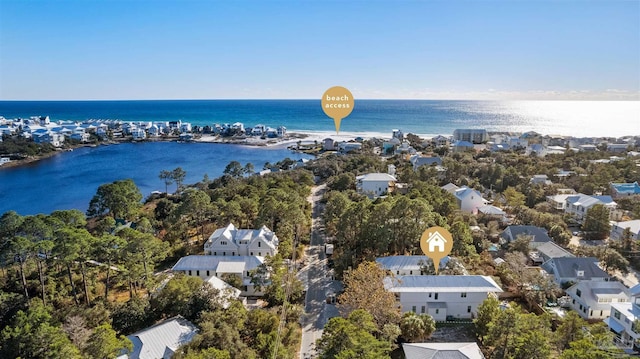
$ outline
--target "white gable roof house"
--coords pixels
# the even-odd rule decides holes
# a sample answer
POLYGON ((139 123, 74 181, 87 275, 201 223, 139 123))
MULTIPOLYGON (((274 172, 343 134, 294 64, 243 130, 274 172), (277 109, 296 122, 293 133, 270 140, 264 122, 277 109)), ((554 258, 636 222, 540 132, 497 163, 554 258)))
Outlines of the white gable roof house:
MULTIPOLYGON (((424 255, 399 255, 395 256, 389 256, 376 258, 376 261, 382 268, 391 272, 395 275, 423 275, 424 273, 422 269, 427 264, 432 265, 432 259, 424 255)), ((450 257, 446 256, 440 260, 439 268, 444 269, 449 261, 450 257)))
POLYGON ((609 316, 612 303, 624 303, 629 301, 629 291, 622 283, 615 281, 582 281, 567 289, 566 292, 572 300, 569 305, 574 310, 583 318, 588 320, 593 319, 603 319, 609 316))
POLYGON ((395 293, 403 312, 412 311, 420 314, 425 313, 430 315, 437 321, 446 321, 447 317, 462 318, 471 318, 476 315, 478 306, 490 295, 502 292, 502 290, 491 277, 478 275, 414 275, 407 276, 386 277, 383 282, 386 289, 391 292, 395 293))
POLYGON ((279 241, 275 233, 264 226, 257 230, 251 229, 237 229, 232 223, 226 227, 217 229, 209 238, 205 243, 204 248, 205 255, 238 256, 257 256, 262 257, 267 256, 272 256, 276 254, 279 241))
POLYGON ((603 321, 608 325, 610 329, 616 333, 614 341, 618 346, 624 349, 630 349, 634 347, 634 343, 640 339, 640 328, 637 328, 636 321, 640 320, 640 284, 629 289, 630 300, 626 302, 611 303, 610 317, 603 321))
POLYGON ((172 358, 176 350, 181 346, 187 344, 192 341, 198 330, 192 323, 180 316, 177 316, 135 333, 126 337, 133 343, 133 348, 132 352, 118 356, 118 359, 168 359, 172 358))
POLYGON ((483 207, 487 205, 488 201, 483 198, 481 193, 473 189, 466 186, 458 187, 451 183, 441 187, 441 188, 455 196, 459 207, 462 211, 470 213, 477 214, 479 208, 483 207))
POLYGON ((386 194, 393 192, 397 179, 392 175, 385 173, 370 173, 356 177, 356 186, 358 193, 366 195, 370 198, 377 198, 386 194))

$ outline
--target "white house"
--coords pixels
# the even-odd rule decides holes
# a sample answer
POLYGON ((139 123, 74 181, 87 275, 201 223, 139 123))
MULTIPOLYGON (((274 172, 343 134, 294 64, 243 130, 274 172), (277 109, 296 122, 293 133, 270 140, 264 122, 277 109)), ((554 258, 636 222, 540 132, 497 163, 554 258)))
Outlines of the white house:
POLYGON ((478 306, 490 295, 503 291, 490 276, 474 275, 427 275, 421 276, 406 276, 386 277, 383 284, 387 290, 394 293, 401 306, 402 312, 412 311, 420 314, 425 313, 430 315, 437 321, 444 321, 448 318, 472 318, 476 315, 478 306))
POLYGON ((487 131, 484 129, 456 129, 453 133, 453 139, 457 141, 465 141, 477 144, 488 142, 489 138, 487 131))
POLYGON ((410 161, 412 165, 414 170, 418 170, 419 167, 424 166, 434 166, 434 167, 443 165, 442 164, 442 159, 439 157, 427 157, 416 155, 412 156, 411 155, 410 161))
POLYGON ((397 181, 395 177, 389 174, 383 173, 370 173, 356 177, 356 188, 359 193, 366 195, 370 198, 376 198, 389 193, 393 192, 393 190, 397 181))
POLYGON ((177 316, 132 334, 126 337, 133 343, 133 348, 131 352, 118 356, 117 359, 171 359, 179 347, 187 344, 192 341, 198 330, 192 323, 180 316, 177 316))
POLYGON ((131 134, 134 140, 144 140, 146 137, 146 131, 140 128, 135 128, 131 130, 131 134))
MULTIPOLYGON (((376 258, 376 262, 384 269, 389 271, 395 275, 424 275, 423 267, 428 264, 432 264, 432 259, 424 255, 399 255, 397 256, 389 256, 376 258)), ((440 260, 439 268, 441 269, 445 268, 449 260, 448 256, 440 260)))
POLYGON ((491 205, 484 205, 486 206, 479 207, 477 211, 479 213, 481 213, 487 216, 495 217, 496 218, 502 222, 506 222, 507 218, 506 219, 506 214, 503 210, 498 207, 491 205))
POLYGON ((431 142, 434 147, 444 147, 448 146, 450 141, 449 137, 446 137, 441 135, 437 135, 431 139, 431 142))
POLYGON ((616 209, 617 203, 613 201, 612 196, 591 196, 583 194, 576 194, 566 198, 565 212, 573 217, 577 222, 582 223, 587 212, 590 208, 597 204, 603 205, 611 212, 616 209))
POLYGON ((7 163, 11 162, 10 158, 8 157, 0 157, 0 166, 1 166, 7 163))
POLYGON ((571 298, 570 307, 578 313, 583 318, 588 320, 595 319, 603 319, 609 316, 612 303, 625 303, 629 301, 629 291, 622 283, 615 281, 582 281, 575 284, 566 290, 566 294, 571 298))
POLYGON ((479 208, 484 207, 488 202, 483 198, 481 193, 476 190, 470 188, 466 186, 458 187, 450 183, 446 185, 441 187, 441 188, 455 196, 459 207, 463 212, 465 212, 477 214, 479 208))
POLYGON ((604 320, 611 330, 617 334, 614 340, 621 348, 633 348, 636 341, 640 340, 640 326, 638 321, 640 320, 640 285, 636 285, 629 290, 630 297, 630 301, 624 302, 611 303, 610 317, 604 320))
POLYGON ((485 359, 483 354, 478 345, 474 342, 450 342, 434 343, 431 342, 427 343, 402 343, 402 347, 405 359, 485 359))
POLYGON ((534 175, 530 180, 530 184, 536 185, 537 184, 547 185, 551 185, 552 183, 549 179, 547 175, 543 174, 539 174, 541 175, 534 175))
POLYGON ((242 296, 253 295, 262 295, 256 290, 251 282, 251 272, 264 263, 264 258, 255 256, 223 256, 201 255, 192 255, 183 257, 172 267, 172 271, 176 273, 183 273, 190 276, 198 276, 204 280, 208 280, 213 276, 220 278, 226 275, 235 275, 242 279, 242 296))
POLYGON ((631 238, 635 240, 640 239, 640 220, 629 220, 631 221, 611 222, 610 239, 622 239, 625 229, 629 228, 631 233, 631 238))
POLYGON ((229 224, 227 227, 216 229, 204 244, 204 249, 205 255, 222 256, 257 256, 261 257, 268 256, 272 256, 276 254, 279 241, 274 232, 270 230, 265 226, 259 229, 237 229, 233 224, 229 224))

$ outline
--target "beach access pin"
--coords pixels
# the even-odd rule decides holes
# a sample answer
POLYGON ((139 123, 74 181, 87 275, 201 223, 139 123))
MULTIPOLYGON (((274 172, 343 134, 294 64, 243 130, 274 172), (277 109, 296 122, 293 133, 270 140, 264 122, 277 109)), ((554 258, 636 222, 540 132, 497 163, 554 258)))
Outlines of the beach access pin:
POLYGON ((436 274, 438 274, 440 261, 444 258, 451 252, 453 245, 453 239, 451 233, 443 227, 434 226, 423 232, 420 241, 420 246, 425 255, 432 259, 436 274))
POLYGON ((352 111, 354 107, 354 100, 353 96, 349 90, 340 86, 335 86, 328 89, 323 95, 321 101, 322 108, 326 115, 334 119, 334 123, 336 128, 336 132, 339 133, 341 120, 348 116, 352 111))

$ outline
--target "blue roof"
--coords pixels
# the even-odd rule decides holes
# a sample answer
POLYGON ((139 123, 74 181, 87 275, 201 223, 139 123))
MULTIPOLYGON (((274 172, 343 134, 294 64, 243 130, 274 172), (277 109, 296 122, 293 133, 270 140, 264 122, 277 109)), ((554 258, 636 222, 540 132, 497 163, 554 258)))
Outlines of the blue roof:
POLYGON ((640 186, 637 181, 633 183, 611 183, 611 187, 615 189, 617 193, 632 194, 640 194, 640 186))

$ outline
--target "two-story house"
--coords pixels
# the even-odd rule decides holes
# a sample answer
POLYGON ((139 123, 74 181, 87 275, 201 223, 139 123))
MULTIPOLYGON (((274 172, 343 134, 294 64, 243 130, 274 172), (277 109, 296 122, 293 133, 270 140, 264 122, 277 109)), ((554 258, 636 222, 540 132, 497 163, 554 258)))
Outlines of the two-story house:
POLYGON ((451 183, 441 187, 441 188, 455 196, 458 206, 463 212, 472 213, 477 214, 479 208, 484 207, 488 202, 483 198, 481 193, 473 189, 466 186, 459 187, 451 183))
POLYGON ((542 268, 546 270, 549 274, 553 275, 556 283, 561 286, 565 283, 571 282, 576 283, 582 281, 607 281, 611 278, 607 273, 598 266, 598 259, 594 257, 557 257, 549 260, 542 265, 542 268))
POLYGON ((572 299, 569 305, 574 310, 583 318, 588 320, 595 319, 603 319, 609 316, 612 303, 625 303, 629 301, 629 290, 622 283, 615 281, 582 281, 575 284, 566 290, 566 294, 572 299))
POLYGON ((631 221, 612 222, 611 225, 610 235, 610 239, 620 239, 624 236, 624 232, 627 228, 630 230, 631 238, 635 240, 640 239, 640 220, 629 220, 631 221))
POLYGON ((395 187, 397 180, 395 176, 385 173, 369 173, 369 174, 358 176, 356 179, 356 188, 359 193, 366 195, 370 198, 376 198, 392 192, 395 187))
POLYGON ((430 315, 437 321, 444 321, 448 318, 472 318, 476 315, 478 306, 490 295, 503 291, 490 276, 470 275, 415 275, 407 276, 386 277, 383 284, 387 290, 394 293, 401 307, 402 312, 412 311, 421 314, 425 313, 430 315))
POLYGON ((251 229, 237 229, 232 223, 226 227, 217 229, 209 238, 205 243, 204 248, 205 255, 222 256, 260 256, 258 257, 272 256, 276 254, 279 241, 274 232, 270 230, 265 226, 257 230, 251 229))
POLYGON ((591 196, 583 194, 577 194, 572 196, 568 196, 566 199, 565 212, 573 217, 578 223, 582 223, 589 209, 598 204, 603 205, 610 211, 615 210, 617 203, 613 200, 611 196, 591 196))
POLYGON ((629 289, 630 300, 627 302, 621 302, 611 303, 610 316, 604 320, 611 330, 616 333, 615 343, 622 348, 638 348, 637 344, 640 339, 640 284, 629 289))

